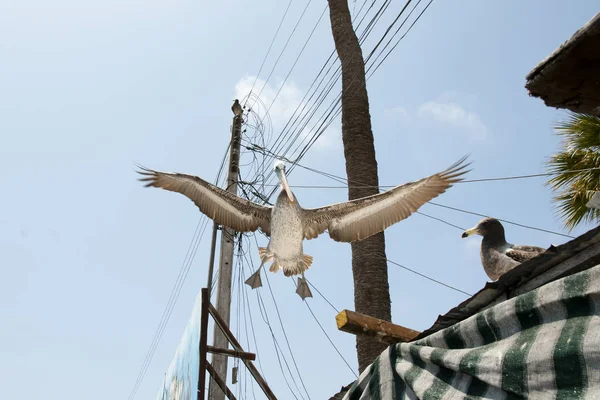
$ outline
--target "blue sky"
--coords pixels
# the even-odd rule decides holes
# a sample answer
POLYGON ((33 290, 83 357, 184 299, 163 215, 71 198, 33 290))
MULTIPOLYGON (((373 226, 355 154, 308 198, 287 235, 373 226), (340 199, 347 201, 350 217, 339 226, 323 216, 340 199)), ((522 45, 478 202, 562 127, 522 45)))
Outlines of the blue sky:
MULTIPOLYGON (((158 170, 185 172, 213 180, 229 139, 232 99, 242 95, 257 72, 288 2, 114 1, 28 0, 0 3, 0 158, 2 194, 0 198, 0 385, 6 398, 87 399, 126 398, 131 390, 201 215, 184 196, 141 187, 134 172, 134 161, 158 170)), ((560 145, 551 127, 564 113, 544 106, 541 100, 529 97, 524 87, 526 74, 597 12, 595 1, 467 1, 457 2, 435 1, 368 84, 381 185, 397 185, 442 170, 466 153, 471 154, 473 169, 468 178, 483 178, 543 172, 543 163, 560 145)), ((479 239, 461 240, 459 230, 416 214, 386 231, 388 258, 472 294, 487 282, 478 258, 479 239)), ((312 398, 328 397, 353 378, 282 274, 268 275, 302 376, 312 398)), ((562 231, 543 178, 525 180, 460 184, 436 200, 440 203, 555 231, 562 231)), ((389 269, 393 322, 418 330, 429 328, 436 317, 462 301, 465 296, 391 265, 389 269)), ((187 323, 198 290, 205 285, 209 234, 202 240, 167 327, 136 399, 154 398, 187 323)), ((354 309, 349 246, 324 237, 305 243, 305 251, 316 259, 307 276, 337 308, 354 309)), ((281 129, 333 48, 327 13, 271 110, 274 136, 281 129)), ((264 90, 265 102, 277 91, 324 6, 324 2, 313 2, 264 90)), ((302 164, 344 177, 344 160, 336 122, 303 159, 302 164)), ((268 332, 261 318, 254 318, 264 373, 280 398, 292 398, 283 380, 268 332)), ((352 365, 356 365, 354 337, 336 330, 333 310, 318 296, 308 300, 320 322, 352 365)), ((546 246, 565 242, 563 237, 507 225, 507 236, 510 242, 546 246)), ((295 189, 304 207, 314 207, 345 200, 345 189, 295 189)), ((294 1, 260 79, 267 75, 306 3, 294 1)), ((476 224, 477 217, 427 205, 421 210, 465 228, 476 224)), ((292 185, 337 185, 333 181, 298 168, 289 178, 292 185)), ((403 4, 394 2, 366 46, 370 48, 403 4)), ((582 226, 570 234, 581 234, 592 226, 582 226)), ((273 309, 267 290, 264 301, 273 309)))

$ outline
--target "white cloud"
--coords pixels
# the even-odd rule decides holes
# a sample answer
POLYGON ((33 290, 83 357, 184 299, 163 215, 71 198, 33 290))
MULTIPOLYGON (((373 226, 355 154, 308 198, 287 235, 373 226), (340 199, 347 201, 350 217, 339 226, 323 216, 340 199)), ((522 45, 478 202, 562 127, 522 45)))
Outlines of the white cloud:
POLYGON ((419 107, 417 115, 421 118, 428 118, 443 123, 448 124, 465 131, 470 137, 481 140, 486 138, 488 134, 488 129, 482 121, 477 113, 468 110, 456 102, 438 99, 438 100, 426 102, 419 107))
MULTIPOLYGON (((263 117, 268 109, 273 124, 274 129, 282 129, 297 108, 301 103, 302 93, 294 82, 286 82, 282 87, 281 84, 273 85, 269 83, 265 86, 265 81, 259 78, 256 82, 252 91, 252 97, 247 101, 246 106, 252 108, 254 112, 263 117), (256 97, 260 92, 260 101, 256 101, 256 97)), ((243 106, 252 87, 255 77, 253 76, 246 76, 238 81, 235 85, 235 95, 240 101, 243 106)))
MULTIPOLYGON (((255 80, 255 76, 244 76, 235 85, 235 95, 240 101, 243 106, 252 88, 252 94, 246 105, 252 108, 254 112, 262 118, 264 122, 268 120, 265 116, 268 110, 272 127, 273 138, 279 135, 291 118, 293 123, 297 115, 301 115, 294 125, 296 128, 302 117, 302 113, 308 111, 308 106, 302 112, 304 104, 302 101, 303 93, 293 81, 287 81, 282 85, 280 80, 274 84, 268 83, 261 79, 256 79, 256 83, 252 86, 255 80), (260 102, 256 97, 260 92, 260 102)), ((332 126, 327 128, 315 143, 313 148, 317 151, 327 149, 337 145, 341 145, 341 131, 332 126)), ((316 120, 311 120, 306 129, 301 132, 297 144, 303 141, 307 143, 314 133, 313 128, 316 120)), ((296 131, 293 127, 290 134, 296 131)), ((321 114, 317 113, 317 117, 321 114)))
POLYGON ((391 119, 398 120, 403 123, 406 123, 411 121, 412 119, 405 107, 399 106, 394 107, 389 109, 385 109, 384 112, 385 117, 391 119))
POLYGON ((337 127, 329 126, 323 133, 315 143, 314 147, 319 150, 330 149, 334 147, 342 147, 342 137, 341 128, 336 126, 337 127))

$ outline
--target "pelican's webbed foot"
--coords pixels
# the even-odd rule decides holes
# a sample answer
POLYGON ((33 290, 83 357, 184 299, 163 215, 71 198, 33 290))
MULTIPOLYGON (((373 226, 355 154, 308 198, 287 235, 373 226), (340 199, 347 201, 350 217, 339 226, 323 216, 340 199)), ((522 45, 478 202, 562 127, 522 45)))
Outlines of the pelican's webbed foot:
POLYGON ((303 300, 308 297, 313 297, 304 275, 302 273, 302 277, 298 277, 298 283, 296 292, 303 300))
POLYGON ((249 277, 245 282, 247 284, 253 289, 255 289, 262 286, 262 283, 260 273, 262 268, 262 264, 256 272, 249 277))

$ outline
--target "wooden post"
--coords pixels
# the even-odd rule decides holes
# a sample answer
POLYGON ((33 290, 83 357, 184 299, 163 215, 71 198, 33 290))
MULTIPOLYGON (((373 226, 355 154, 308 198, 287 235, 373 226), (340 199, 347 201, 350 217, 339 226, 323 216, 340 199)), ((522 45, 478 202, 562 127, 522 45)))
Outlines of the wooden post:
MULTIPOLYGON (((231 343, 235 350, 243 352, 241 345, 237 340, 217 311, 210 303, 207 309, 214 319, 215 325, 215 329, 219 328, 230 343, 231 343)), ((269 400, 277 400, 267 383, 251 361, 243 358, 241 360, 245 365, 265 394, 269 400)))
MULTIPOLYGON (((234 249, 234 241, 235 231, 224 226, 221 231, 221 242, 218 286, 216 308, 219 314, 228 326, 230 319, 231 292, 232 278, 232 269, 234 249)), ((238 183, 240 149, 241 139, 241 135, 242 115, 236 115, 233 119, 232 133, 229 160, 229 166, 226 190, 237 195, 238 183)), ((212 364, 218 376, 222 377, 226 381, 228 356, 213 353, 212 364)), ((213 343, 214 347, 223 349, 227 349, 228 345, 227 339, 219 329, 215 326, 214 330, 213 343)), ((212 400, 224 400, 225 393, 216 385, 214 379, 211 379, 209 387, 209 398, 212 400)))
POLYGON ((216 239, 218 227, 217 223, 213 222, 212 236, 210 254, 209 258, 208 275, 207 281, 208 297, 210 300, 211 296, 212 286, 213 282, 214 268, 215 251, 216 245, 216 239))
POLYGON ((208 308, 210 299, 209 296, 208 289, 205 288, 201 290, 201 313, 199 345, 199 365, 198 388, 197 400, 204 400, 205 396, 206 378, 207 352, 207 341, 208 319, 209 313, 208 308))
POLYGON ((256 356, 254 353, 245 352, 236 350, 222 349, 216 348, 212 346, 207 346, 207 350, 209 353, 226 355, 230 357, 234 357, 242 359, 253 360, 251 361, 255 360, 256 356))
POLYGON ((376 318, 370 316, 347 310, 342 310, 336 317, 337 329, 357 335, 364 335, 378 338, 380 341, 389 344, 411 341, 420 334, 420 332, 407 328, 376 318))
POLYGON ((233 394, 226 385, 226 384, 221 377, 217 374, 215 370, 210 363, 207 362, 206 367, 211 376, 224 394, 225 395, 226 395, 228 399, 232 400, 236 400, 235 396, 233 394))

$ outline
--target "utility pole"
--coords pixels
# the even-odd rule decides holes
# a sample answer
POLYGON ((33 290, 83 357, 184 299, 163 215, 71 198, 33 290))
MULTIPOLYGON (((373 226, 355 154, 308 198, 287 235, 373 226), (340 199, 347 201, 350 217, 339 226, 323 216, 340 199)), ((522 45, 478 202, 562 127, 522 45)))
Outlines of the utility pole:
MULTIPOLYGON (((233 257, 234 251, 234 230, 223 226, 221 230, 221 235, 220 258, 216 308, 219 314, 229 327, 230 321, 230 313, 233 257)), ((234 115, 231 135, 231 142, 229 158, 229 164, 226 190, 237 196, 241 137, 242 113, 234 111, 234 115)), ((212 360, 212 364, 218 375, 226 380, 227 372, 227 356, 219 354, 213 354, 212 360)), ((227 339, 220 329, 215 325, 213 337, 213 346, 222 349, 226 349, 230 346, 227 339)), ((225 395, 212 378, 209 385, 209 399, 213 400, 224 400, 225 395)))

